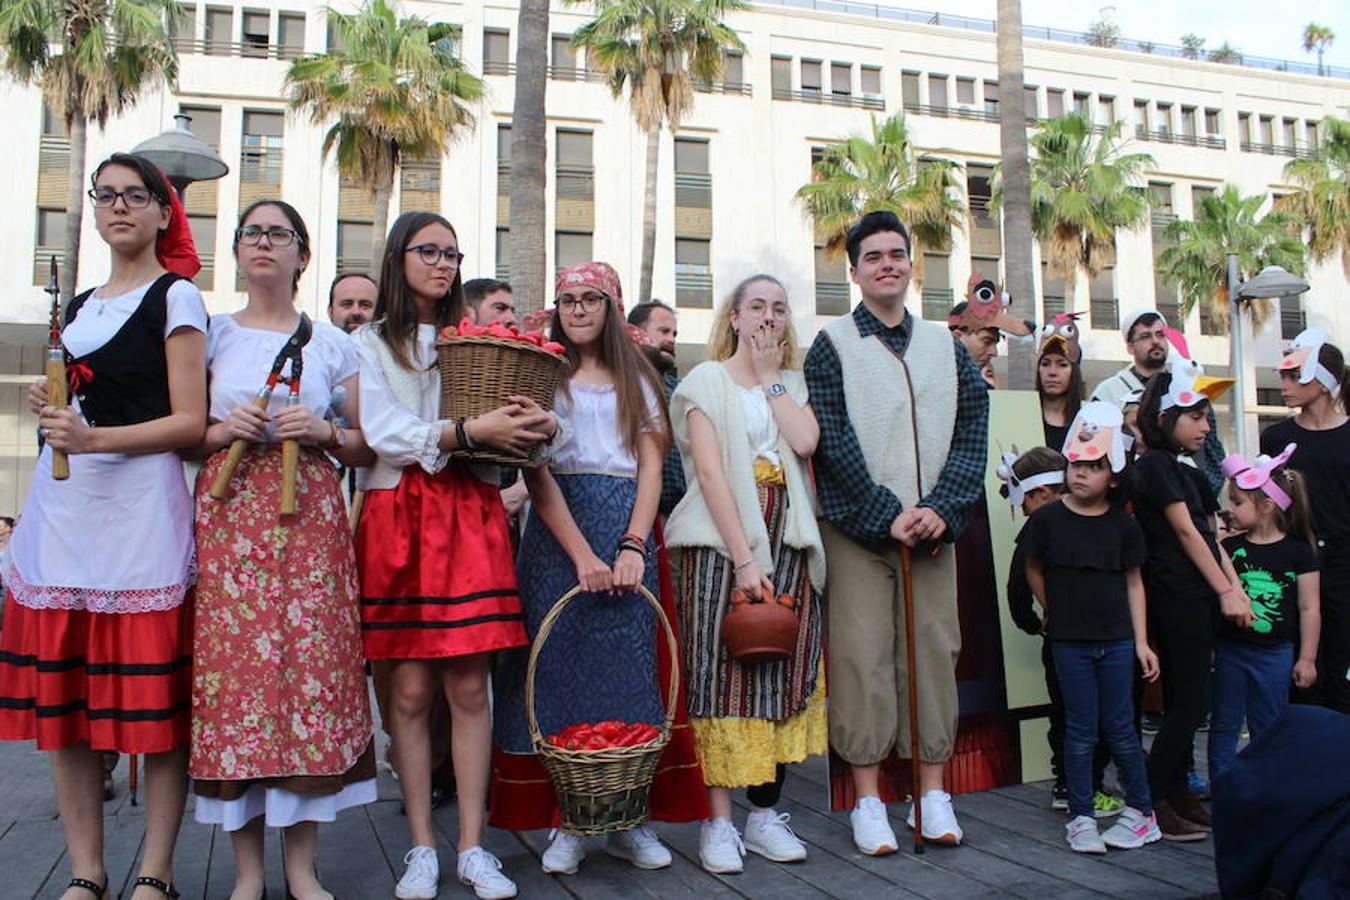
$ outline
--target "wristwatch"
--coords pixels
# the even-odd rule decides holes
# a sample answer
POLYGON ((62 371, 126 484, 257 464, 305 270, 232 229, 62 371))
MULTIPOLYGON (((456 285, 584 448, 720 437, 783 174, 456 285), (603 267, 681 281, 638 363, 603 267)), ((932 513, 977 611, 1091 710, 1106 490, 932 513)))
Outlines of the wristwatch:
POLYGON ((787 394, 787 388, 781 383, 773 383, 766 390, 767 395, 771 398, 787 394))

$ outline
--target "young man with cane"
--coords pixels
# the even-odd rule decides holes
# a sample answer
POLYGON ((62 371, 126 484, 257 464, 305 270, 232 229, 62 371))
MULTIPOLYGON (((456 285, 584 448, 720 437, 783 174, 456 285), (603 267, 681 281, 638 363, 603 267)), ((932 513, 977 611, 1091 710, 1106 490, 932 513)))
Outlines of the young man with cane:
POLYGON ((918 724, 918 759, 913 766, 920 832, 924 840, 958 845, 962 834, 943 784, 943 767, 954 751, 958 708, 955 666, 960 647, 954 555, 948 546, 965 526, 968 508, 980 500, 987 451, 988 403, 984 381, 965 349, 944 326, 913 317, 903 306, 911 274, 910 244, 906 229, 892 212, 865 214, 849 231, 847 242, 851 278, 861 288, 862 304, 822 329, 806 358, 805 374, 822 432, 815 463, 828 575, 830 734, 833 751, 849 765, 857 802, 852 814, 853 835, 860 852, 876 856, 899 848, 880 797, 880 763, 893 752, 911 756, 912 719, 918 724), (908 655, 902 546, 912 552, 914 659, 908 655), (910 681, 917 682, 917 704, 908 702, 910 681))

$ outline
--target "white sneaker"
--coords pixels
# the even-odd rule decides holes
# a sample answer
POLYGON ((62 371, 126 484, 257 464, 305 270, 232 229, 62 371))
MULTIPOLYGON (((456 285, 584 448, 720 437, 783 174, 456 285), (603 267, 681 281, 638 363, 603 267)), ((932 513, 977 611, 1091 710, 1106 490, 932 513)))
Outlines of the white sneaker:
MULTIPOLYGON (((923 839, 927 842, 953 846, 959 845, 963 838, 963 833, 955 816, 950 795, 944 791, 934 789, 922 796, 922 827, 923 839)), ((914 828, 914 811, 912 803, 906 821, 909 827, 914 828)))
POLYGON ((1162 839, 1162 834, 1157 824, 1155 815, 1151 814, 1146 817, 1136 808, 1126 807, 1117 820, 1101 837, 1106 846, 1121 849, 1135 849, 1162 839))
POLYGON ((885 807, 877 796, 860 797, 855 808, 850 815, 855 844, 860 852, 865 855, 876 856, 886 855, 898 851, 898 842, 888 820, 885 807))
POLYGON ((669 851, 650 828, 643 826, 637 827, 610 835, 606 848, 607 852, 614 857, 625 860, 641 869, 657 869, 671 866, 672 857, 669 851))
POLYGON ((791 815, 771 810, 751 811, 747 818, 744 839, 744 844, 747 849, 775 862, 794 862, 806 860, 807 849, 787 824, 791 815))
POLYGON ((729 819, 715 818, 701 822, 699 842, 699 858, 704 869, 710 872, 720 874, 734 874, 743 872, 744 845, 734 825, 729 819))
POLYGON ((1107 853, 1107 847, 1098 831, 1095 817, 1080 815, 1071 820, 1066 826, 1066 833, 1068 844, 1073 851, 1080 853, 1103 854, 1107 853))
POLYGON ((542 856, 542 868, 545 873, 570 875, 576 873, 580 864, 584 859, 586 851, 584 838, 556 829, 551 834, 551 843, 542 856))
POLYGON ((412 848, 404 857, 406 868, 395 889, 395 897, 399 900, 433 900, 437 897, 439 884, 439 865, 436 849, 430 846, 420 845, 412 848))
POLYGON ((492 853, 479 846, 475 846, 459 853, 457 863, 457 874, 460 882, 472 887, 479 900, 502 900, 515 897, 517 893, 517 885, 501 872, 502 864, 492 853))

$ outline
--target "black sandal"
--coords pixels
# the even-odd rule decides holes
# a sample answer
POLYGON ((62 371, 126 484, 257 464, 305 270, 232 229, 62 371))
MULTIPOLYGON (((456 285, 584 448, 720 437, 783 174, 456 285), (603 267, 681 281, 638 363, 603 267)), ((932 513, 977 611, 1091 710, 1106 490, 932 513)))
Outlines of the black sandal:
POLYGON ((106 895, 107 887, 106 883, 101 886, 91 880, 77 877, 73 877, 68 884, 67 891, 71 888, 80 888, 91 892, 95 896, 96 900, 104 900, 106 895))
POLYGON ((179 900, 180 894, 173 886, 157 878, 149 876, 139 876, 133 884, 132 889, 133 893, 135 888, 141 886, 149 886, 160 892, 170 900, 179 900))

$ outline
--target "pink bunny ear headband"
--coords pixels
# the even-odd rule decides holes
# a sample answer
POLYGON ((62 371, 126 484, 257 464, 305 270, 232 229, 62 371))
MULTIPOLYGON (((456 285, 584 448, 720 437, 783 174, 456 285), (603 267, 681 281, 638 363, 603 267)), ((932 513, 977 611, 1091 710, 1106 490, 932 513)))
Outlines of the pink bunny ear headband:
POLYGON ((1015 509, 1020 507, 1027 492, 1039 487, 1064 483, 1064 472, 1058 469, 1031 475, 1019 480, 1012 467, 1021 455, 1016 445, 1012 445, 1011 450, 1002 453, 996 473, 1005 484, 1009 503, 1015 509))
POLYGON ((1274 472, 1286 464, 1298 446, 1294 443, 1289 443, 1280 454, 1273 458, 1263 455, 1249 462, 1237 453, 1229 454, 1221 463, 1222 471, 1240 488, 1246 490, 1261 490, 1282 510, 1288 510, 1292 504, 1292 499, 1274 480, 1274 472))

